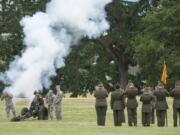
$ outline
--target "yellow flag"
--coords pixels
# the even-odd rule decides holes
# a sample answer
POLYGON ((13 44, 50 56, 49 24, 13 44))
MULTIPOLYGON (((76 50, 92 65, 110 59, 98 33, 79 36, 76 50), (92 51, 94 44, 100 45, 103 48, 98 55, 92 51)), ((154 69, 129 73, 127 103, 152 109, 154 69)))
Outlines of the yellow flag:
POLYGON ((161 82, 165 85, 163 86, 167 85, 167 70, 166 63, 164 61, 163 67, 161 79, 161 82))

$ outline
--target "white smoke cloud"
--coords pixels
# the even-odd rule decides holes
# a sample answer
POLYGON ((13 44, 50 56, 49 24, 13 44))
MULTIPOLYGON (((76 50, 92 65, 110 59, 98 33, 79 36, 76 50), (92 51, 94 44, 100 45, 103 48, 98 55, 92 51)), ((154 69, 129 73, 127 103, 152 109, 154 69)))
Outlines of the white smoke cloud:
POLYGON ((20 23, 23 28, 23 31, 25 35, 24 42, 25 48, 22 52, 22 56, 16 56, 15 60, 10 64, 9 70, 4 73, 0 78, 5 78, 2 76, 6 76, 6 81, 3 79, 6 83, 10 83, 10 86, 5 89, 15 95, 23 94, 27 97, 31 97, 34 90, 40 90, 44 88, 42 87, 48 88, 52 84, 49 78, 56 75, 56 69, 64 66, 64 57, 68 55, 71 46, 77 43, 82 38, 87 36, 90 38, 97 38, 110 27, 106 19, 105 6, 113 0, 53 0, 47 4, 46 13, 38 12, 31 17, 27 16, 22 19, 20 23))

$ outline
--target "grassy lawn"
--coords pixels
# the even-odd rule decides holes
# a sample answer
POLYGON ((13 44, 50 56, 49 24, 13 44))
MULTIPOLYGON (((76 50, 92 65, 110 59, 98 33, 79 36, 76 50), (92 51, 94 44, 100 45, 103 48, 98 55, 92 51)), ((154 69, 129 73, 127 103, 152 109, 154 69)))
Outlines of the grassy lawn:
MULTIPOLYGON (((157 124, 150 126, 152 127, 142 127, 141 122, 141 114, 140 109, 141 103, 139 103, 138 112, 138 127, 128 127, 127 122, 125 125, 124 123, 122 127, 114 127, 113 124, 113 119, 112 112, 108 106, 108 108, 106 120, 106 126, 104 127, 100 127, 96 126, 96 116, 94 106, 94 99, 93 97, 90 97, 86 98, 64 98, 63 101, 63 120, 59 122, 55 120, 51 121, 39 121, 34 119, 30 119, 22 122, 10 122, 6 119, 6 115, 4 109, 4 103, 0 101, 0 135, 41 135, 39 134, 46 135, 130 135, 128 134, 139 135, 180 135, 180 128, 174 128, 173 126, 172 115, 172 100, 170 97, 168 100, 169 107, 168 114, 168 121, 169 127, 159 128, 155 125, 157 124)), ((24 101, 17 102, 16 107, 17 113, 19 114, 21 108, 28 105, 28 101, 22 100, 24 101)), ((126 123, 127 121, 127 114, 126 116, 126 123)))

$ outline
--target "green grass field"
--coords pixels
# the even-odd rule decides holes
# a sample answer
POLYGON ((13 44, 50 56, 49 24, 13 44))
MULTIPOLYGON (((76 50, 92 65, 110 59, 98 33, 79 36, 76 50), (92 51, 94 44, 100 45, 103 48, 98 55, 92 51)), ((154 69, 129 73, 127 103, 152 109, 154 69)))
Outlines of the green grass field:
MULTIPOLYGON (((168 112, 168 121, 169 127, 159 128, 155 124, 150 127, 142 127, 141 122, 141 113, 140 111, 141 103, 139 103, 138 112, 138 127, 128 127, 127 123, 120 127, 113 127, 113 119, 112 112, 108 106, 108 109, 106 119, 106 127, 98 127, 96 124, 96 116, 94 106, 94 97, 90 97, 86 98, 63 98, 63 120, 61 121, 52 120, 46 121, 39 121, 34 119, 30 119, 25 121, 19 122, 10 122, 6 119, 6 115, 4 109, 5 107, 3 102, 0 102, 0 135, 41 135, 39 134, 46 135, 127 135, 131 134, 136 135, 180 135, 180 128, 174 128, 172 118, 172 99, 168 98, 169 109, 168 112)), ((17 102, 16 107, 17 113, 19 114, 21 108, 28 105, 27 101, 23 100, 24 101, 17 102)), ((127 121, 127 114, 126 116, 126 123, 127 121)))

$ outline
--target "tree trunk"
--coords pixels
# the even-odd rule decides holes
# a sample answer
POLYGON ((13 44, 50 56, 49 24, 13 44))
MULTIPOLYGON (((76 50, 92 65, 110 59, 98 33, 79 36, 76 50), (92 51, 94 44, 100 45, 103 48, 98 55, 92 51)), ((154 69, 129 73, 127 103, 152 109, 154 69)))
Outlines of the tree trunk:
POLYGON ((118 68, 118 72, 119 80, 120 84, 123 89, 125 88, 128 82, 128 65, 124 63, 125 64, 117 64, 119 65, 118 68))
POLYGON ((105 39, 101 38, 99 39, 98 40, 98 41, 103 48, 110 54, 115 62, 115 63, 117 67, 118 74, 119 80, 118 80, 122 88, 125 88, 128 82, 128 63, 126 57, 127 56, 124 56, 122 51, 121 50, 117 50, 116 48, 116 50, 113 48, 111 46, 105 39))

